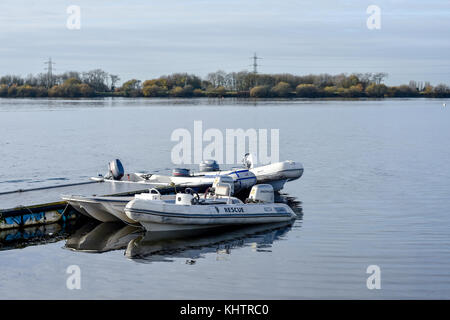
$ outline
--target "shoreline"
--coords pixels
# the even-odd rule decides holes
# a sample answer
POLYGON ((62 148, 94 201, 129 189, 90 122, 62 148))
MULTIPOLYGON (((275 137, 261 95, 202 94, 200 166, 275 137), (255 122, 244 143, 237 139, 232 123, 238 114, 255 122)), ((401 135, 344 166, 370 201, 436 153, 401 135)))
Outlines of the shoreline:
POLYGON ((149 98, 227 98, 250 99, 293 99, 297 98, 320 99, 400 98, 450 98, 450 87, 443 83, 433 86, 428 82, 410 80, 409 84, 390 86, 383 84, 383 79, 387 77, 387 73, 345 74, 294 75, 290 74, 261 74, 245 72, 227 73, 220 71, 210 73, 205 79, 194 74, 176 73, 144 81, 133 79, 116 86, 120 78, 99 69, 86 72, 68 72, 58 75, 46 76, 42 74, 35 76, 31 75, 26 78, 8 75, 0 78, 0 97, 7 98, 92 98, 96 97, 149 98))
POLYGON ((168 100, 166 101, 175 100, 221 100, 252 101, 374 101, 397 100, 441 100, 450 98, 450 96, 442 97, 376 97, 359 97, 355 98, 335 97, 318 97, 312 98, 294 97, 290 98, 270 97, 259 98, 251 97, 141 97, 143 96, 133 97, 110 95, 112 96, 77 97, 0 97, 0 101, 5 100, 45 100, 56 101, 71 100, 80 101, 116 99, 119 100, 168 100))

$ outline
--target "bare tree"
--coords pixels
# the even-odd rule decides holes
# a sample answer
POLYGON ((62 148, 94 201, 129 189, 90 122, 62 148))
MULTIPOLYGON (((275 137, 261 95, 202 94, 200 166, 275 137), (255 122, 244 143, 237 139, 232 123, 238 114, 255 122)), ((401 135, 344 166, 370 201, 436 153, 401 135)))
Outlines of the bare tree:
POLYGON ((83 72, 82 77, 82 81, 92 87, 95 91, 102 92, 108 91, 108 87, 107 83, 108 77, 108 73, 100 69, 96 69, 87 72, 83 72))
POLYGON ((120 77, 117 75, 110 74, 111 83, 111 87, 110 90, 113 91, 115 90, 115 86, 118 81, 120 81, 120 77))
POLYGON ((381 84, 388 75, 387 73, 381 72, 380 73, 376 73, 372 75, 372 81, 377 84, 381 84))

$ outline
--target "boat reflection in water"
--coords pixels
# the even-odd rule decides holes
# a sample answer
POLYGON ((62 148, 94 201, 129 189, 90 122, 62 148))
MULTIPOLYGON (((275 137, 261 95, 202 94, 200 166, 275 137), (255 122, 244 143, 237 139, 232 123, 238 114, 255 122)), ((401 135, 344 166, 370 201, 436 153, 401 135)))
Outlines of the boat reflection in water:
POLYGON ((77 251, 97 253, 100 253, 114 250, 125 249, 130 241, 134 239, 143 233, 142 228, 126 225, 121 222, 108 222, 100 223, 91 219, 66 240, 65 248, 77 251))
MULTIPOLYGON (((147 263, 162 261, 170 262, 174 258, 184 258, 188 259, 186 263, 195 263, 195 259, 201 258, 204 254, 209 253, 229 254, 232 249, 250 246, 257 251, 269 251, 274 241, 284 238, 291 229, 295 221, 284 222, 237 227, 229 227, 217 229, 212 229, 208 231, 202 230, 186 230, 178 232, 147 232, 129 242, 125 253, 126 257, 138 262, 147 263)), ((299 217, 295 220, 302 220, 303 214, 301 204, 296 198, 283 194, 277 197, 276 201, 287 203, 299 217)))
POLYGON ((228 254, 233 249, 247 246, 251 246, 260 251, 264 251, 271 246, 273 242, 284 237, 292 227, 294 221, 285 222, 257 225, 235 228, 237 227, 212 230, 199 234, 199 231, 189 231, 177 232, 176 236, 171 232, 147 232, 143 235, 129 242, 128 246, 125 253, 126 257, 134 260, 138 262, 148 263, 160 261, 170 262, 174 258, 184 258, 188 259, 186 263, 195 263, 195 259, 201 258, 205 253, 223 253, 228 254))

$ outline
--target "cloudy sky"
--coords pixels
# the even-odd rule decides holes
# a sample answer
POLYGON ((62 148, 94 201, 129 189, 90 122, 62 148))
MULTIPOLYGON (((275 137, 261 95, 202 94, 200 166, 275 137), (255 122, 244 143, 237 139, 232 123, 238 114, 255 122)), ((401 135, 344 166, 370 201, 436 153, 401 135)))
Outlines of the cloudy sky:
POLYGON ((120 76, 123 81, 134 77, 142 80, 174 72, 188 72, 205 76, 208 72, 220 69, 227 71, 251 70, 251 57, 255 51, 261 57, 259 71, 266 73, 288 73, 301 74, 317 73, 388 72, 389 76, 386 82, 392 85, 416 80, 450 84, 450 0, 341 0, 296 0, 167 0, 163 1, 145 0, 38 0, 0 0, 0 74, 26 74, 44 72, 44 60, 51 56, 56 63, 56 73, 71 70, 83 71, 98 68, 120 76), (381 7, 381 30, 368 30, 366 23, 369 16, 365 11, 370 4, 381 7), (66 26, 69 15, 66 10, 71 4, 81 7, 81 30, 69 30, 66 26))

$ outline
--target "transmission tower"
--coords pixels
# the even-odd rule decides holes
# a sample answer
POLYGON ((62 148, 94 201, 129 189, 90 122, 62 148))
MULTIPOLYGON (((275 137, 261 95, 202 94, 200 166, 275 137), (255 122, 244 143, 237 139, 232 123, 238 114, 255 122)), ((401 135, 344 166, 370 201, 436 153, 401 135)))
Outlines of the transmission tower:
POLYGON ((257 74, 258 72, 257 70, 258 64, 257 60, 263 58, 258 57, 256 53, 254 53, 254 56, 249 59, 253 59, 253 64, 250 66, 253 66, 253 73, 257 74))
POLYGON ((53 65, 56 63, 52 62, 51 56, 48 61, 44 62, 47 66, 45 69, 47 70, 47 86, 48 88, 52 87, 53 83, 53 65))

